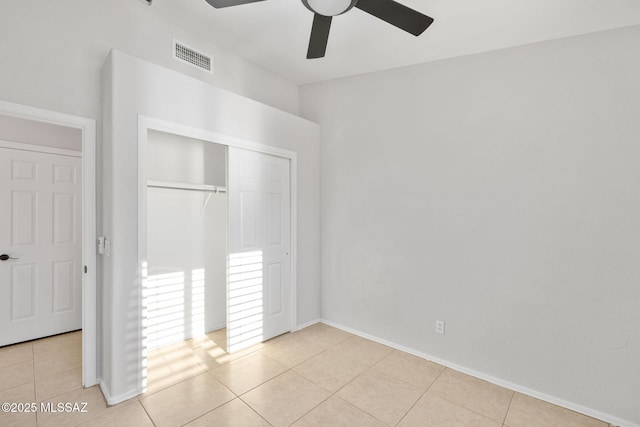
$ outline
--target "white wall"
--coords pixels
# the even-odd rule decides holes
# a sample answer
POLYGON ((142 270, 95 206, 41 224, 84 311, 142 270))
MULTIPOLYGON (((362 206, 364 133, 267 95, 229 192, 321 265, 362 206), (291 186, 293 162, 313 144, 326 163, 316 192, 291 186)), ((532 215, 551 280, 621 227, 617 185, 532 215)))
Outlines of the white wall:
MULTIPOLYGON (((202 40, 190 32, 188 28, 181 28, 158 17, 152 8, 137 0, 108 0, 104 1, 68 0, 46 1, 1 0, 0 6, 0 100, 12 102, 95 119, 100 133, 102 116, 101 69, 110 50, 115 48, 224 89, 295 114, 298 108, 298 87, 285 79, 216 46, 215 40, 202 40), (172 42, 174 38, 213 56, 214 74, 208 74, 172 59, 172 42)), ((110 200, 111 194, 98 195, 97 218, 98 234, 103 235, 101 200, 110 200)), ((99 135, 97 157, 109 162, 112 154, 100 152, 101 143, 99 135)), ((98 189, 109 189, 108 184, 101 185, 101 164, 98 168, 98 189)), ((113 333, 98 323, 98 331, 108 337, 113 333)), ((101 350, 99 348, 98 369, 101 370, 101 350)), ((100 276, 101 267, 99 258, 97 268, 100 276)))
POLYGON ((226 146, 168 133, 149 130, 149 143, 147 151, 147 164, 146 173, 148 179, 170 181, 194 184, 207 184, 226 188, 226 146))
POLYGON ((317 125, 290 114, 214 87, 186 76, 114 50, 104 67, 103 174, 104 234, 112 241, 111 256, 103 258, 104 273, 102 303, 104 332, 102 382, 109 402, 114 403, 141 393, 140 337, 138 333, 140 310, 138 303, 138 220, 138 116, 143 115, 203 130, 296 152, 298 164, 297 189, 298 216, 297 263, 297 323, 302 324, 319 318, 319 129, 317 125))
POLYGON ((322 227, 322 317, 332 321, 542 393, 640 424, 640 285, 640 55, 640 26, 622 29, 310 85, 301 88, 301 114, 321 125, 322 227), (446 336, 434 335, 435 319, 446 320, 446 336))
POLYGON ((110 50, 114 48, 202 80, 219 87, 293 113, 297 112, 298 96, 297 86, 278 76, 217 47, 214 40, 202 40, 196 37, 186 28, 180 28, 159 18, 151 8, 138 0, 110 0, 106 1, 68 0, 46 1, 1 0, 0 9, 0 56, 2 63, 0 70, 0 99, 4 100, 92 118, 100 118, 100 70, 110 50), (172 38, 212 55, 214 63, 213 75, 172 60, 172 38))
POLYGON ((30 144, 77 151, 82 151, 82 131, 78 129, 25 119, 4 115, 0 115, 0 140, 30 144))

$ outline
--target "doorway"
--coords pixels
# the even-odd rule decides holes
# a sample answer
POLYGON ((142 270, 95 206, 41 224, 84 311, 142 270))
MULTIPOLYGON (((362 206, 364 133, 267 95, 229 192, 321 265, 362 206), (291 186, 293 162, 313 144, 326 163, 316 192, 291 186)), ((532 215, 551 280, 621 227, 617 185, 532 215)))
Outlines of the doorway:
POLYGON ((96 256, 94 244, 96 234, 95 183, 95 121, 88 119, 17 104, 0 101, 0 120, 5 141, 1 142, 3 203, 0 255, 6 255, 0 266, 2 279, 3 318, 0 324, 3 345, 81 329, 82 386, 89 387, 96 384, 96 256))
POLYGON ((29 144, 9 144, 0 140, 0 218, 4 219, 0 224, 0 280, 0 310, 4 315, 0 317, 0 346, 18 343, 82 329, 82 230, 81 151, 64 150, 29 144))
MULTIPOLYGON (((139 243, 139 260, 142 267, 141 282, 141 366, 152 368, 157 348, 186 341, 197 346, 205 332, 212 343, 209 353, 228 354, 295 329, 295 153, 243 141, 147 117, 139 117, 139 243), (223 255, 215 260, 206 256, 207 251, 223 255), (162 287, 173 295, 163 299, 162 287), (168 309, 164 315, 156 316, 161 307, 168 309)), ((143 369, 142 382, 146 389, 147 371, 143 369)))

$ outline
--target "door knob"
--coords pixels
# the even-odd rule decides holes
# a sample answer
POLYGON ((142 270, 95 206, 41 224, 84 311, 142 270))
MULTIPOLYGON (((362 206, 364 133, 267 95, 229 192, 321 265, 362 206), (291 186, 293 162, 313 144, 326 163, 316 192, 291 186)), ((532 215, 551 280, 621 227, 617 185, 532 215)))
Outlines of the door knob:
POLYGON ((0 261, 15 260, 20 259, 18 258, 13 258, 6 254, 2 254, 1 256, 0 254, 0 261))

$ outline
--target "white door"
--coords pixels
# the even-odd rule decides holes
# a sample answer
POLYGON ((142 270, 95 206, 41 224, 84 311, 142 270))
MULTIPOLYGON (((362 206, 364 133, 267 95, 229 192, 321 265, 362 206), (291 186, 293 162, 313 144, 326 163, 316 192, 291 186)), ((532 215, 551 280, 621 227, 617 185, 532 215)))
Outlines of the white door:
POLYGON ((0 253, 16 259, 0 260, 0 346, 79 329, 82 325, 81 287, 82 283, 82 247, 81 158, 4 148, 0 148, 0 253))
POLYGON ((290 168, 288 159, 232 147, 228 149, 228 181, 227 185, 229 210, 228 223, 228 253, 227 316, 227 343, 229 351, 235 351, 289 331, 291 323, 291 305, 290 301, 291 283, 290 240, 290 168))

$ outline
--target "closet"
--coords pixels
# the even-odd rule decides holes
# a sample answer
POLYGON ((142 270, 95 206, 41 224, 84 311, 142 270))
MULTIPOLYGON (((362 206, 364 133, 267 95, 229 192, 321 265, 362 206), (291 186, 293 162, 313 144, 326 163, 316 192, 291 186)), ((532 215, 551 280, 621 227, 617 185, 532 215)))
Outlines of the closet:
POLYGON ((227 146, 149 129, 145 160, 147 217, 146 243, 147 251, 147 279, 143 291, 146 346, 149 350, 226 327, 227 194, 227 146))

